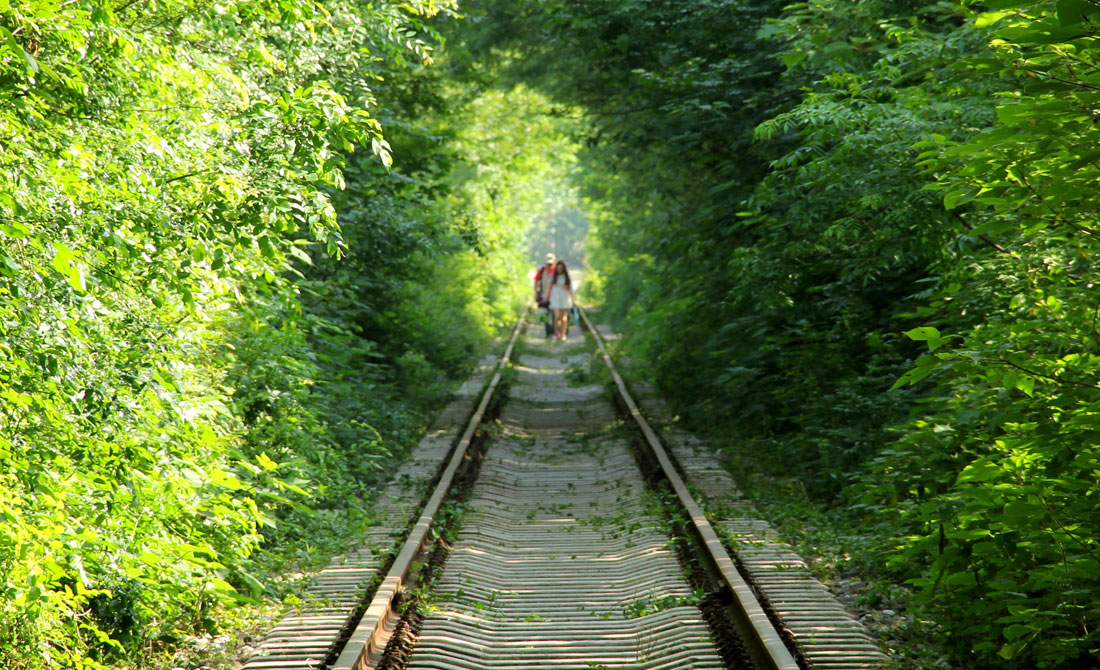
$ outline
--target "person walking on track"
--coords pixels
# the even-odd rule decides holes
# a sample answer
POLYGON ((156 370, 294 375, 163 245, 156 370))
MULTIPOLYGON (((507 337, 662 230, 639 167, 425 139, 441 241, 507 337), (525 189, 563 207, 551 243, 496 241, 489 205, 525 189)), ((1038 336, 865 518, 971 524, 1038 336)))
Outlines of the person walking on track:
POLYGON ((553 278, 547 298, 554 317, 554 334, 557 339, 563 339, 567 338, 569 312, 573 305, 572 283, 565 262, 557 259, 553 274, 553 278))
POLYGON ((547 253, 546 258, 546 264, 537 270, 534 279, 534 287, 535 299, 540 315, 544 316, 545 334, 549 339, 554 333, 553 317, 549 307, 549 300, 550 288, 554 278, 555 263, 556 259, 554 253, 547 253))

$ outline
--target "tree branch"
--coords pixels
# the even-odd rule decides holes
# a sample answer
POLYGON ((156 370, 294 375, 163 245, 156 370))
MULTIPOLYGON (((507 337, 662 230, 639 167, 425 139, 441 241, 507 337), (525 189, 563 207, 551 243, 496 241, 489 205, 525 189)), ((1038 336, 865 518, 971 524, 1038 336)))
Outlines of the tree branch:
POLYGON ((1078 386, 1096 390, 1100 390, 1100 386, 1094 383, 1088 383, 1054 377, 1022 366, 1004 358, 998 357, 997 360, 1006 365, 1026 373, 1032 376, 1061 384, 1078 386))
MULTIPOLYGON (((987 245, 1002 253, 1012 255, 1012 252, 1008 249, 989 239, 984 233, 976 236, 987 245)), ((966 228, 970 231, 974 231, 974 227, 970 224, 957 212, 955 210, 951 210, 951 214, 966 228)))
POLYGON ((114 9, 114 13, 120 13, 123 11, 140 2, 142 2, 145 0, 130 0, 114 9))
POLYGON ((192 177, 201 174, 212 171, 212 169, 204 169, 187 173, 170 178, 164 181, 158 185, 162 187, 173 182, 192 177))
POLYGON ((1100 87, 1078 81, 1073 81, 1061 78, 1049 73, 1029 68, 1021 68, 1021 70, 1040 78, 1045 78, 1059 82, 1068 85, 1087 89, 1091 90, 1100 91, 1100 87))

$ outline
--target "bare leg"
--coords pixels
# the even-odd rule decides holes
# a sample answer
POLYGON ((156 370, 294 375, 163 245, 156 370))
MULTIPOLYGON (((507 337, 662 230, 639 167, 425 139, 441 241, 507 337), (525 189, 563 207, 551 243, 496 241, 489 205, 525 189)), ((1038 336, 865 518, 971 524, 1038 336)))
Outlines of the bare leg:
POLYGON ((561 309, 554 309, 555 331, 555 336, 561 338, 565 337, 567 325, 567 310, 561 309))

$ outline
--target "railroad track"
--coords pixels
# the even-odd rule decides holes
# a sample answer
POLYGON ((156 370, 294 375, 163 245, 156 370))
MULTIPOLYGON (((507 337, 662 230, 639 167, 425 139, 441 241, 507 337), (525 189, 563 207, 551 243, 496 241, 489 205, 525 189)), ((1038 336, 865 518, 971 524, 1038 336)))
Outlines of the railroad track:
MULTIPOLYGON (((416 476, 397 477, 385 501, 421 496, 427 501, 406 537, 397 544, 380 533, 368 540, 369 548, 334 562, 317 580, 317 598, 273 630, 247 670, 482 669, 719 668, 872 668, 886 660, 822 587, 800 572, 794 582, 778 572, 749 574, 748 582, 739 570, 773 555, 754 543, 753 524, 721 521, 715 529, 688 487, 720 494, 707 454, 676 447, 687 468, 675 461, 637 407, 594 329, 594 342, 615 383, 612 399, 603 385, 584 381, 593 354, 578 328, 564 344, 528 334, 512 362, 521 330, 518 325, 466 428, 448 451, 439 432, 425 439, 410 465, 416 476), (510 362, 514 381, 496 422, 484 433, 478 429, 493 412, 493 397, 510 362), (732 558, 726 547, 749 544, 749 560, 732 558), (432 460, 439 464, 434 488, 426 485, 432 460), (492 433, 484 447, 478 436, 492 433)), ((772 568, 789 570, 792 559, 782 552, 772 568)), ((404 508, 387 521, 393 528, 408 511, 404 508)))

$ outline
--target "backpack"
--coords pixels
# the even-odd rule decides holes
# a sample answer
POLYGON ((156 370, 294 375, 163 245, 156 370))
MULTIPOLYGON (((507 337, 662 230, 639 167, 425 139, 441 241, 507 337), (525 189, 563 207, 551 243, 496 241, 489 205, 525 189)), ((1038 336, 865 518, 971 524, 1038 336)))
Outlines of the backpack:
MULTIPOLYGON (((536 302, 538 307, 545 308, 549 306, 549 300, 540 293, 542 292, 536 289, 536 302)), ((535 284, 541 288, 541 280, 545 270, 545 266, 540 266, 535 275, 535 284)))

